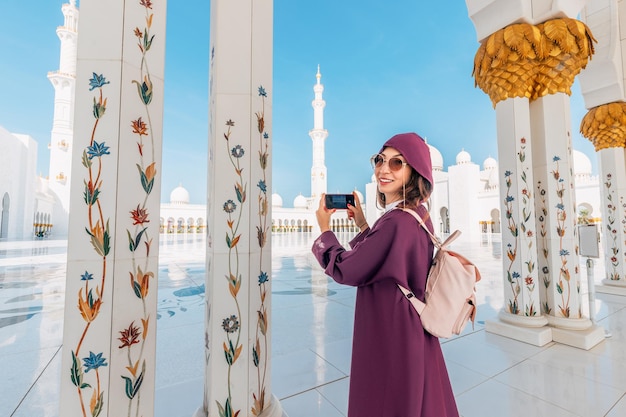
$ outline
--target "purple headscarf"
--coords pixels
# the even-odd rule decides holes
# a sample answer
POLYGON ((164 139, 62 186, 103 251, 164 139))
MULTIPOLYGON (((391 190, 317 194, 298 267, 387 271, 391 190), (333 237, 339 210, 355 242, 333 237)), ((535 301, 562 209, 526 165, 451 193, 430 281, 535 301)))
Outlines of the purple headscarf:
POLYGON ((429 148, 424 139, 415 133, 407 133, 397 134, 385 142, 379 153, 382 153, 386 147, 392 147, 400 151, 409 165, 419 174, 427 180, 432 186, 434 183, 432 173, 432 166, 429 148))

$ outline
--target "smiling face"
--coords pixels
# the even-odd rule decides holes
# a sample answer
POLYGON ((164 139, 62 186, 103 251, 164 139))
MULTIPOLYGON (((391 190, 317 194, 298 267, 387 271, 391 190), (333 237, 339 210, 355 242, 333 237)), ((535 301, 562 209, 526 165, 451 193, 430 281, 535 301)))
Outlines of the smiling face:
POLYGON ((390 204, 403 198, 403 186, 410 176, 411 172, 411 168, 406 162, 404 158, 397 149, 390 147, 386 147, 381 154, 383 162, 375 165, 374 170, 379 192, 385 195, 385 203, 390 204), (402 162, 402 166, 398 169, 399 165, 391 159, 398 159, 402 162))

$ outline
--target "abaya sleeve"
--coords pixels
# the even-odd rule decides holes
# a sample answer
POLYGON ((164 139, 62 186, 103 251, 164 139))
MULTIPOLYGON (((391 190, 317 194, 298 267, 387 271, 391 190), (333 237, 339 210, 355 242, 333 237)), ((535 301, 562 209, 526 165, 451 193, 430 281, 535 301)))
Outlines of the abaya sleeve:
POLYGON ((406 261, 422 253, 424 257, 429 255, 428 245, 429 241, 424 231, 420 231, 414 218, 400 210, 393 210, 379 219, 371 229, 364 232, 363 237, 357 236, 358 241, 353 240, 354 245, 352 250, 346 250, 331 231, 323 232, 314 243, 312 249, 314 255, 326 273, 339 283, 354 286, 367 285, 380 280, 392 277, 404 277, 408 276, 406 269, 411 267, 406 261))

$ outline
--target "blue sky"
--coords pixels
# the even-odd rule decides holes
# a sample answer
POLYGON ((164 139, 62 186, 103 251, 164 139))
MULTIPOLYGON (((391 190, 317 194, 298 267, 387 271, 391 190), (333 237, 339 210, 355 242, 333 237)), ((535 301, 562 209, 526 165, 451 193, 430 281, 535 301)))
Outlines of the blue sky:
MULTIPOLYGON (((416 131, 443 154, 445 168, 455 163, 455 157, 463 149, 471 154, 473 163, 481 164, 488 156, 497 157, 495 112, 487 95, 475 87, 471 73, 478 42, 464 2, 426 2, 414 0, 398 0, 392 3, 369 0, 325 0, 311 1, 274 0, 274 75, 272 91, 268 91, 273 101, 273 172, 272 191, 281 194, 285 206, 290 207, 297 194, 309 195, 312 146, 308 133, 313 125, 313 87, 319 63, 325 90, 326 163, 328 174, 328 192, 349 192, 355 188, 362 192, 372 174, 368 159, 388 137, 401 132, 416 131)), ((170 191, 180 183, 190 191, 192 203, 205 203, 208 95, 209 4, 207 0, 168 0, 166 52, 162 201, 168 201, 170 191)), ((5 1, 0 19, 0 124, 12 132, 29 134, 39 142, 38 171, 47 176, 49 155, 47 147, 52 126, 54 90, 45 75, 59 68, 59 41, 54 30, 64 22, 60 7, 66 0, 5 1)), ((588 155, 596 172, 596 158, 592 145, 578 133, 580 120, 586 112, 579 87, 575 82, 571 99, 573 146, 588 155)))

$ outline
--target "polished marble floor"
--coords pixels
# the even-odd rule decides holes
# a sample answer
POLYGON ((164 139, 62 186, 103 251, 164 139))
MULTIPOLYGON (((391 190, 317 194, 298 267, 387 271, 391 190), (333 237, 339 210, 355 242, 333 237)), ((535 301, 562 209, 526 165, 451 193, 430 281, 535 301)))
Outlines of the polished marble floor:
MULTIPOLYGON (((553 343, 538 347, 485 332, 484 322, 495 318, 503 303, 501 271, 501 247, 498 235, 493 235, 480 242, 455 244, 455 248, 469 257, 480 267, 483 278, 478 287, 479 302, 477 323, 474 330, 469 326, 461 336, 441 341, 460 412, 463 417, 624 417, 626 413, 626 297, 597 293, 594 305, 595 318, 612 336, 588 351, 553 343)), ((335 283, 324 275, 310 254, 310 237, 302 234, 273 235, 272 339, 272 388, 289 417, 340 417, 346 414, 355 290, 335 283)), ((58 417, 58 404, 64 299, 65 241, 34 241, 0 242, 0 417, 58 417)), ((202 236, 162 236, 160 246, 157 342, 156 417, 190 417, 201 404, 203 369, 204 242, 202 236)), ((587 312, 586 267, 582 259, 582 290, 587 312)), ((604 273, 597 260, 593 271, 598 283, 604 273)))

